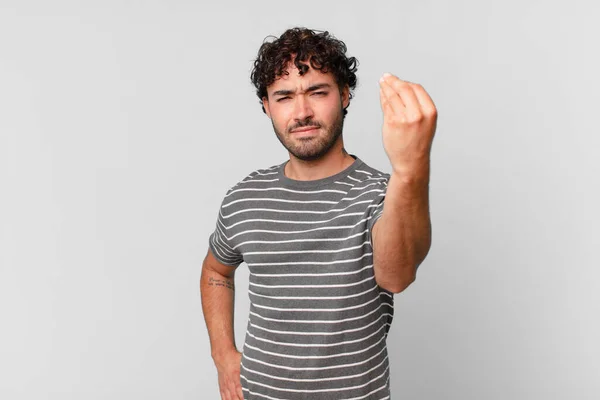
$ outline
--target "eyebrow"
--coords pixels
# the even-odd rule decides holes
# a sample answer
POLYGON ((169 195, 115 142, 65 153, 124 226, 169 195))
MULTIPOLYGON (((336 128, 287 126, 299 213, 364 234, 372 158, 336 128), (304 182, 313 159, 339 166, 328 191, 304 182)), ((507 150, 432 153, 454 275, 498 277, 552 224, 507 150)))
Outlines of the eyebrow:
MULTIPOLYGON (((306 89, 306 92, 310 92, 325 88, 331 88, 331 85, 327 83, 319 83, 321 84, 316 84, 311 86, 306 89)), ((280 90, 273 92, 272 96, 285 96, 296 93, 296 91, 294 90, 280 90)))

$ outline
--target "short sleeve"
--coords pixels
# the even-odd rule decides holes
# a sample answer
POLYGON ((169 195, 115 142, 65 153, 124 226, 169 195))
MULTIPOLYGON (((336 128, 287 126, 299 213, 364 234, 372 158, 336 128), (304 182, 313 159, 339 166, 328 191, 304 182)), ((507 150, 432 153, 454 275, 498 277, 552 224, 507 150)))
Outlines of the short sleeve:
POLYGON ((373 207, 373 211, 370 218, 368 222, 369 233, 371 234, 373 227, 374 226, 376 221, 382 216, 384 205, 384 196, 382 196, 380 202, 373 207))
POLYGON ((375 224, 383 214, 384 205, 385 197, 387 186, 387 180, 384 182, 382 182, 382 192, 377 195, 369 206, 368 218, 369 218, 367 223, 368 227, 368 233, 369 241, 371 241, 372 235, 372 231, 375 224))
POLYGON ((231 242, 230 238, 231 236, 228 232, 228 227, 226 224, 226 219, 223 213, 223 202, 220 207, 215 229, 209 238, 209 248, 217 260, 223 264, 236 267, 243 262, 243 256, 235 247, 231 242))

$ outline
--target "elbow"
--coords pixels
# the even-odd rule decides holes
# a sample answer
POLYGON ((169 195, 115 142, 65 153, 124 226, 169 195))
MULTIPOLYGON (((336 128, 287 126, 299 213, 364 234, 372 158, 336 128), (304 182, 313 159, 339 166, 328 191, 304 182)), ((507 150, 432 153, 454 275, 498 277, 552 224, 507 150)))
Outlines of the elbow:
POLYGON ((390 291, 395 294, 401 293, 402 292, 406 289, 416 280, 416 276, 412 276, 403 280, 392 287, 390 291))
POLYGON ((379 285, 384 289, 394 294, 398 294, 402 292, 412 284, 416 279, 416 267, 411 272, 404 275, 400 278, 383 286, 379 285))

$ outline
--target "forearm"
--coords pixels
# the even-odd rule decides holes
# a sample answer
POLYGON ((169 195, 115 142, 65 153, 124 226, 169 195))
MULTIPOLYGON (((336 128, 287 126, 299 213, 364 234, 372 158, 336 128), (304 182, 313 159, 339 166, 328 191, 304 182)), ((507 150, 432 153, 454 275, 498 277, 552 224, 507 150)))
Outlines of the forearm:
POLYGON ((394 172, 389 180, 384 205, 383 213, 376 225, 377 230, 374 238, 374 263, 378 277, 383 286, 389 286, 393 292, 400 292, 414 281, 417 267, 425 258, 431 245, 431 224, 429 210, 429 167, 418 173, 409 177, 394 172))
POLYGON ((200 284, 201 300, 204 317, 210 340, 212 357, 216 361, 219 357, 236 350, 234 332, 234 301, 235 295, 234 282, 234 278, 224 276, 208 268, 203 267, 201 275, 200 284))

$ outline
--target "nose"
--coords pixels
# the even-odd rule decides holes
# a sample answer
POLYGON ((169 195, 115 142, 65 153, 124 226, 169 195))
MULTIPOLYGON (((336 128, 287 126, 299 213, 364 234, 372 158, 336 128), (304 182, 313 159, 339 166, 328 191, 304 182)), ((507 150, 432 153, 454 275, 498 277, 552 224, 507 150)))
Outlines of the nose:
POLYGON ((304 121, 308 119, 313 117, 314 114, 309 101, 303 96, 297 96, 295 101, 294 118, 299 121, 304 121))

